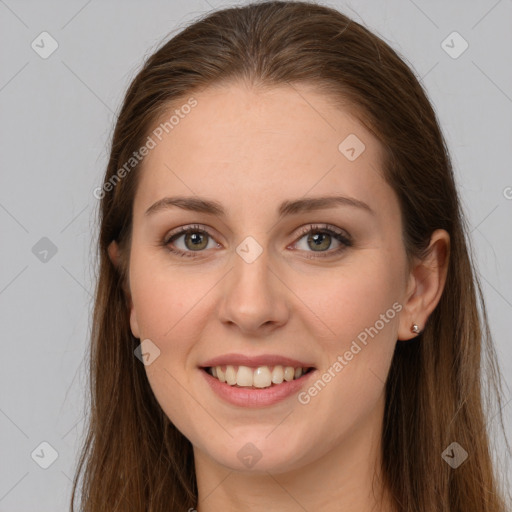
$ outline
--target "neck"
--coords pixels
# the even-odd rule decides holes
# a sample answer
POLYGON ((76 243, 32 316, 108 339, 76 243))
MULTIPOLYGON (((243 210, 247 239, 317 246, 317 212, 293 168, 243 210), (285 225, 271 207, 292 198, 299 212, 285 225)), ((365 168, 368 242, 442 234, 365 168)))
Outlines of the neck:
POLYGON ((393 512, 390 497, 382 482, 381 475, 381 437, 384 400, 384 396, 371 414, 375 417, 365 419, 362 423, 354 425, 335 446, 313 462, 284 473, 275 473, 271 471, 255 472, 241 472, 229 469, 219 464, 204 453, 194 447, 194 453, 198 491, 197 512, 211 512, 219 510, 243 510, 247 512, 292 511, 306 511, 321 510, 325 512, 393 512))

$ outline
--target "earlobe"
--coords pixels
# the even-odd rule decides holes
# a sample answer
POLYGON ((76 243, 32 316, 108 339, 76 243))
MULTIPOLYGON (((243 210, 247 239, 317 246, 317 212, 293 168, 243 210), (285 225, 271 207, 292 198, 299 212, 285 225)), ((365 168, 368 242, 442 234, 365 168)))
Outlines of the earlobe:
POLYGON ((130 326, 132 333, 135 338, 140 339, 140 332, 136 316, 135 309, 132 302, 130 313, 130 326))
POLYGON ((118 263, 119 248, 117 242, 114 240, 109 244, 108 249, 108 254, 111 261, 117 269, 118 263))
POLYGON ((414 338, 422 331, 430 315, 437 305, 443 292, 446 281, 448 267, 450 247, 450 236, 445 230, 439 229, 432 234, 427 257, 416 264, 409 277, 408 292, 403 310, 401 314, 398 332, 398 340, 408 340, 414 338), (415 323, 419 328, 414 329, 415 323))
MULTIPOLYGON (((137 322, 135 310, 131 296, 128 290, 124 290, 128 299, 130 310, 130 326, 133 336, 137 338, 140 338, 138 322, 137 322)), ((114 240, 108 245, 108 252, 109 258, 115 267, 118 268, 119 262, 119 247, 116 241, 114 240)))

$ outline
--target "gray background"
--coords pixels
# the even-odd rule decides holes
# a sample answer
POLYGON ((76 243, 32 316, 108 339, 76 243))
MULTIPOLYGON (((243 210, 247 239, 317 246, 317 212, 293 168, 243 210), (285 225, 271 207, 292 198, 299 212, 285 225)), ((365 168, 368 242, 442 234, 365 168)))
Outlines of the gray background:
MULTIPOLYGON (((97 202, 92 193, 104 173, 115 116, 127 86, 148 55, 165 39, 198 15, 214 8, 235 4, 211 0, 181 1, 30 1, 0 0, 0 169, 0 223, 1 228, 0 309, 3 334, 0 382, 0 511, 67 511, 72 478, 84 428, 84 395, 87 386, 86 355, 94 284, 95 218, 97 202), (56 51, 44 60, 30 45, 45 30, 59 43, 56 51), (51 450, 40 442, 48 442, 59 455, 46 470, 38 464, 51 462, 51 450), (46 236, 58 251, 45 253, 49 246, 46 236)), ((450 1, 393 0, 388 2, 340 1, 329 3, 376 32, 404 57, 425 86, 437 112, 451 152, 489 312, 489 319, 505 381, 504 411, 507 431, 512 431, 511 393, 512 373, 512 348, 509 325, 512 314, 512 281, 510 221, 512 217, 512 43, 512 0, 450 1), (449 55, 441 43, 456 30, 470 45, 457 59, 449 55)), ((453 53, 461 50, 461 40, 448 41, 453 53)))

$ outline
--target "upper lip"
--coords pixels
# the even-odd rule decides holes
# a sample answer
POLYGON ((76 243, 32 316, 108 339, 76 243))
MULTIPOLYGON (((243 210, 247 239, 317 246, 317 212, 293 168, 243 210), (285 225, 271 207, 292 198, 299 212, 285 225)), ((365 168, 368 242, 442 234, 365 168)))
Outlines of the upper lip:
POLYGON ((310 363, 287 357, 275 354, 264 354, 256 356, 248 356, 243 354, 233 353, 231 354, 226 354, 209 359, 199 366, 204 368, 227 365, 255 367, 262 366, 277 366, 275 365, 290 366, 296 368, 300 367, 305 368, 312 368, 314 365, 310 363))

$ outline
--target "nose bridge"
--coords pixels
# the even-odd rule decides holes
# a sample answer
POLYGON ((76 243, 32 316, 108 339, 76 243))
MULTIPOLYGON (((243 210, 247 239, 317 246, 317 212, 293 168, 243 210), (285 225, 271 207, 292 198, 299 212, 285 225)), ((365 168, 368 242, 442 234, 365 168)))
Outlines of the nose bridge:
POLYGON ((244 331, 253 331, 264 325, 271 323, 280 324, 285 321, 287 314, 286 297, 281 282, 274 275, 275 270, 272 269, 268 249, 259 243, 254 237, 248 236, 237 246, 233 255, 233 269, 225 286, 223 304, 221 315, 222 320, 236 324, 244 331))

